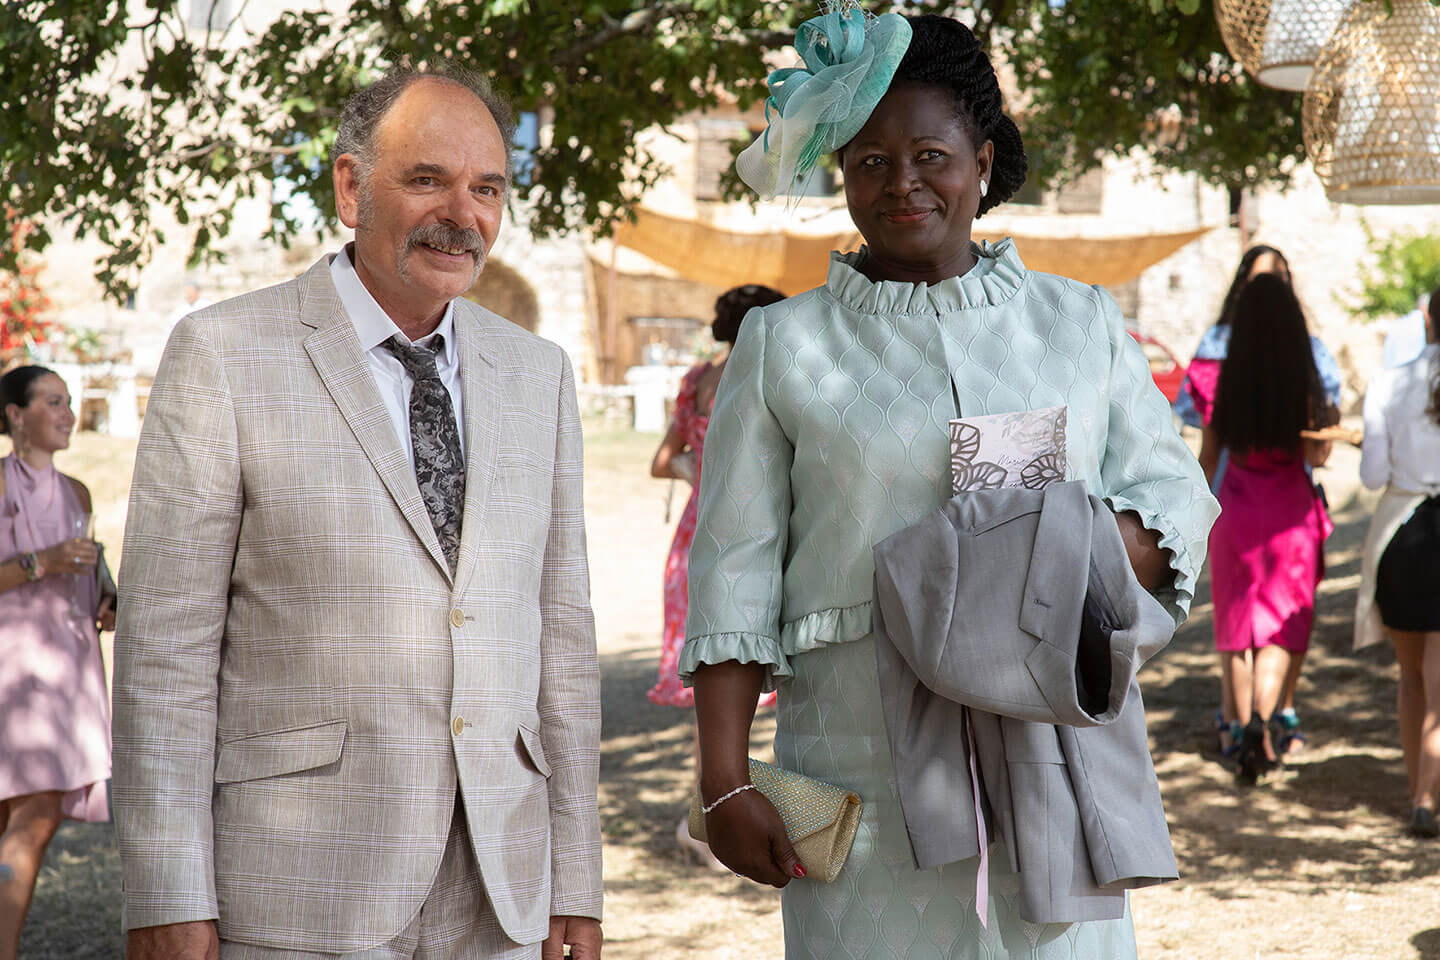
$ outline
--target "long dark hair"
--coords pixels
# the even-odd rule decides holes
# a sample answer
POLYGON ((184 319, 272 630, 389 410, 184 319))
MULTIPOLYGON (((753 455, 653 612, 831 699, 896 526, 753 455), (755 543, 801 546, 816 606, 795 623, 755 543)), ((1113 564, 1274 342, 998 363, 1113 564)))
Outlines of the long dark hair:
POLYGON ((1315 364, 1304 314, 1289 284, 1274 274, 1261 274, 1244 285, 1236 300, 1231 321, 1232 331, 1227 355, 1222 364, 1211 423, 1221 444, 1236 454, 1275 449, 1298 452, 1301 444, 1300 430, 1321 426, 1329 417, 1324 389, 1315 364))
MULTIPOLYGON (((1440 356, 1431 362, 1431 398, 1427 412, 1436 424, 1440 426, 1440 356)), ((1440 340, 1440 287, 1437 287, 1430 295, 1427 306, 1430 332, 1435 339, 1440 340)))
POLYGON ((1289 262, 1278 249, 1267 245, 1255 245, 1246 250, 1239 263, 1222 305, 1219 316, 1216 321, 1217 325, 1228 325, 1231 321, 1239 295, 1249 281, 1255 262, 1262 256, 1270 254, 1277 258, 1283 268, 1283 273, 1275 273, 1289 285, 1293 284, 1289 262))
POLYGON ((43 376, 53 374, 53 370, 37 365, 28 365, 15 368, 0 377, 0 435, 8 434, 10 430, 5 414, 5 407, 12 404, 22 408, 27 407, 33 397, 35 383, 43 376))

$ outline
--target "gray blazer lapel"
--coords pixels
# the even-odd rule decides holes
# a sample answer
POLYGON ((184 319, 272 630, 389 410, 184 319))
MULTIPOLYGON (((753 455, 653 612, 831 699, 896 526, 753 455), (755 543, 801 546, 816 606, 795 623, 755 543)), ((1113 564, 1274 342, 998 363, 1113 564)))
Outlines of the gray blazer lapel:
POLYGON ((1076 481, 1051 484, 1043 489, 1043 503, 1025 584, 1019 624, 1022 629, 1063 649, 1073 651, 1078 638, 1079 614, 1083 601, 1089 563, 1092 513, 1084 484, 1076 481))
POLYGON ((457 300, 454 320, 457 344, 460 349, 467 461, 466 494, 455 583, 460 590, 464 589, 477 561, 477 553, 495 473, 500 434, 500 372, 485 343, 481 323, 476 321, 470 304, 457 300))
POLYGON ((449 567, 420 494, 414 474, 389 415, 380 398, 358 338, 329 277, 330 257, 324 257, 301 278, 301 321, 316 329, 303 343, 323 383, 404 516, 441 569, 449 576, 449 567))

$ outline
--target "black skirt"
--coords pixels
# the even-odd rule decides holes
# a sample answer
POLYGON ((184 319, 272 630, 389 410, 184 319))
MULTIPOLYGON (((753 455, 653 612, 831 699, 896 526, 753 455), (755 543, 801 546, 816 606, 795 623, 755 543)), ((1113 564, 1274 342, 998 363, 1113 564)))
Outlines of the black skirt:
POLYGON ((1377 572, 1375 599, 1385 626, 1390 629, 1411 632, 1440 631, 1440 495, 1424 500, 1396 532, 1382 555, 1377 572))

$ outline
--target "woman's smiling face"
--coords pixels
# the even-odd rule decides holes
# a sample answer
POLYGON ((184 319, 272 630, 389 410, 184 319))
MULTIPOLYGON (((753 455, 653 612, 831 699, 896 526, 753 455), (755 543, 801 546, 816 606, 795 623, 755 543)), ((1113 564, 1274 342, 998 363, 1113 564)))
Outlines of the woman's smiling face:
POLYGON ((964 273, 973 263, 969 250, 971 226, 981 201, 980 182, 990 178, 994 147, 988 140, 977 148, 961 120, 954 95, 944 88, 907 84, 890 90, 876 107, 867 123, 840 152, 846 197, 852 219, 866 241, 870 255, 864 270, 871 279, 932 283, 964 273))

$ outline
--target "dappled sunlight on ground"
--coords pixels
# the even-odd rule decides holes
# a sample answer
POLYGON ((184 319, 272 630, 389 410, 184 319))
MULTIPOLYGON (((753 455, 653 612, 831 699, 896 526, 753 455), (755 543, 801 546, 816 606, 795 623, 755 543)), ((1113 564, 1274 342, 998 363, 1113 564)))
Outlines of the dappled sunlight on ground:
MULTIPOLYGON (((1273 959, 1440 960, 1440 846, 1405 836, 1405 782, 1394 724, 1395 667, 1388 644, 1353 655, 1349 636, 1361 547, 1374 496, 1355 487, 1357 452, 1341 447, 1322 474, 1338 529, 1327 547, 1328 575, 1319 593, 1315 635, 1298 703, 1310 744, 1303 755, 1261 788, 1240 788, 1219 761, 1212 728, 1219 689, 1207 578, 1187 624, 1141 675, 1154 753, 1183 879, 1131 897, 1141 957, 1193 960, 1273 959)), ((663 519, 668 482, 649 479, 648 464, 659 437, 598 428, 587 430, 586 497, 594 599, 604 678, 604 724, 600 804, 605 826, 607 959, 614 960, 777 958, 783 954, 777 892, 686 861, 674 837, 694 782, 690 712, 653 704, 644 695, 655 679, 661 617, 661 575, 670 535, 689 491, 676 484, 669 523, 663 519)), ((47 859, 21 955, 28 958, 119 958, 119 871, 109 825, 66 824, 47 859)), ((132 445, 85 433, 61 464, 96 490, 103 539, 117 552, 132 445)), ((768 760, 774 711, 760 711, 751 754, 768 760)))

